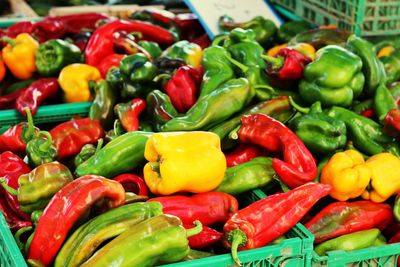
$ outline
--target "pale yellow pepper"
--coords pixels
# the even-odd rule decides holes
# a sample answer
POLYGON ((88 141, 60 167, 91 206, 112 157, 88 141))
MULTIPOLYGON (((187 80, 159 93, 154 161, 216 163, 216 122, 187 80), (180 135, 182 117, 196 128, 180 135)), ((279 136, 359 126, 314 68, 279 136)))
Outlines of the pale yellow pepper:
POLYGON ((58 81, 64 93, 64 101, 68 103, 77 102, 85 102, 91 100, 92 98, 89 86, 89 81, 99 81, 102 77, 98 69, 92 66, 85 64, 76 63, 67 66, 62 69, 59 75, 58 81))
POLYGON ((389 153, 380 153, 371 157, 366 161, 366 165, 371 171, 371 179, 370 183, 371 189, 363 192, 362 197, 365 199, 370 200, 374 202, 383 202, 393 195, 400 192, 400 159, 397 157, 389 153))
POLYGON ((185 192, 198 193, 211 191, 217 187, 223 180, 226 168, 226 160, 220 146, 220 139, 216 134, 209 132, 196 131, 192 132, 172 132, 156 133, 150 137, 146 143, 144 155, 149 162, 144 166, 144 180, 152 193, 160 195, 169 195, 178 192, 185 192))
POLYGON ((330 184, 332 186, 331 197, 341 201, 345 201, 351 198, 355 198, 362 195, 369 183, 371 175, 371 171, 365 164, 362 154, 355 150, 345 150, 347 151, 335 153, 321 171, 320 183, 330 184))

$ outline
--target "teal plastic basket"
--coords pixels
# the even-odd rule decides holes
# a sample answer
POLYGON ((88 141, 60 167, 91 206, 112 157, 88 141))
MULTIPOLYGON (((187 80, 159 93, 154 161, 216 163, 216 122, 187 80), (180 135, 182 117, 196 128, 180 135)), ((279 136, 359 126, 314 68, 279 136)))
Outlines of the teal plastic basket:
POLYGON ((332 24, 354 33, 359 36, 375 36, 400 34, 400 2, 397 0, 387 0, 383 1, 375 0, 270 0, 277 8, 277 10, 290 19, 296 20, 300 18, 318 25, 325 25, 332 24))

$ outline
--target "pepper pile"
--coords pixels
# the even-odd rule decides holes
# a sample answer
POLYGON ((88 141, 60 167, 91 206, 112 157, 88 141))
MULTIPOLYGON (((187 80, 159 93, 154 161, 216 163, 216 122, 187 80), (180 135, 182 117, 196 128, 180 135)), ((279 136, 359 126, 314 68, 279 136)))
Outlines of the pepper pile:
MULTIPOLYGON (((11 53, 13 41, 37 50, 32 54, 35 67, 23 69, 30 75, 36 71, 46 77, 34 82, 12 101, 28 120, 12 127, 0 136, 1 185, 5 190, 0 199, 0 206, 28 263, 33 265, 82 266, 150 266, 207 256, 211 253, 230 250, 234 261, 241 264, 237 251, 262 247, 283 236, 298 222, 303 222, 315 238, 315 252, 323 256, 333 250, 352 250, 399 242, 400 190, 399 106, 400 61, 397 52, 400 47, 382 48, 377 54, 373 43, 336 28, 311 28, 309 24, 289 22, 278 28, 266 18, 258 17, 245 23, 237 23, 225 16, 220 19, 221 34, 208 43, 189 34, 199 23, 194 19, 184 19, 176 15, 146 11, 133 14, 131 20, 110 20, 94 29, 83 49, 56 38, 35 41, 25 33, 13 40, 5 37, 7 52, 11 53), (37 106, 57 94, 59 86, 62 90, 64 99, 69 102, 93 100, 88 117, 64 122, 49 129, 38 129, 33 123, 37 106), (242 208, 239 196, 257 188, 264 190, 269 196, 242 208), (142 255, 144 243, 150 248, 142 255), (203 249, 204 253, 192 249, 203 249)), ((31 23, 32 30, 21 30, 39 38, 38 24, 31 23)))

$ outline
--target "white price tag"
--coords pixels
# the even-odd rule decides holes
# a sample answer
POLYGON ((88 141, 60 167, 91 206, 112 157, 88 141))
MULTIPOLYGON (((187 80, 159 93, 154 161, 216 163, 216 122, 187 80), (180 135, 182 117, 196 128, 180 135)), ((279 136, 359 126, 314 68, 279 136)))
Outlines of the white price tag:
POLYGON ((212 38, 219 33, 218 22, 220 16, 225 15, 232 17, 235 22, 244 22, 249 20, 256 16, 261 15, 273 21, 278 26, 282 25, 283 20, 278 16, 270 5, 263 0, 183 0, 195 15, 196 14, 207 33, 210 38, 212 38))

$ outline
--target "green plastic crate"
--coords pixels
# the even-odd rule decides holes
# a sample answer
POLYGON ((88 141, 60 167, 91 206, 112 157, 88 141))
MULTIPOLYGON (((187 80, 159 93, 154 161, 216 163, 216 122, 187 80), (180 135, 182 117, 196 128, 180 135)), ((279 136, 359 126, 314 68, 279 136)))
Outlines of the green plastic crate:
POLYGON ((270 2, 277 6, 278 11, 283 11, 283 15, 285 15, 291 19, 298 19, 299 17, 305 20, 318 25, 323 25, 332 24, 354 33, 359 36, 375 36, 400 34, 400 0, 387 0, 383 1, 375 0, 270 0, 270 2))
MULTIPOLYGON (((310 266, 312 249, 313 237, 302 224, 298 224, 285 235, 289 238, 283 240, 280 244, 267 246, 261 248, 239 252, 238 254, 244 266, 272 267, 282 266, 291 267, 299 267, 310 266)), ((27 267, 27 266, 5 221, 4 217, 0 214, 0 266, 5 267, 27 267)), ((165 267, 183 266, 194 267, 205 266, 210 267, 235 266, 230 254, 225 254, 207 258, 165 265, 165 267)), ((261 190, 255 190, 241 198, 241 203, 248 204, 266 196, 261 190)))

